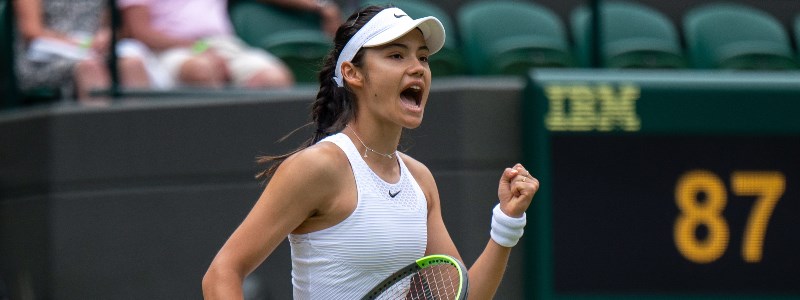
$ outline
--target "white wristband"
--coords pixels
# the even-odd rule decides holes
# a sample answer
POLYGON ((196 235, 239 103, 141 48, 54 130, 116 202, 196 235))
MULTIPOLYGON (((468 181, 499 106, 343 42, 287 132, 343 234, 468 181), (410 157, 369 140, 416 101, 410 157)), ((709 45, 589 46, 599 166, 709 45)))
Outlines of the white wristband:
POLYGON ((526 224, 526 216, 525 212, 520 218, 514 218, 507 216, 500 208, 499 204, 494 207, 490 235, 493 240, 498 244, 505 247, 511 247, 515 246, 524 233, 524 228, 526 224))

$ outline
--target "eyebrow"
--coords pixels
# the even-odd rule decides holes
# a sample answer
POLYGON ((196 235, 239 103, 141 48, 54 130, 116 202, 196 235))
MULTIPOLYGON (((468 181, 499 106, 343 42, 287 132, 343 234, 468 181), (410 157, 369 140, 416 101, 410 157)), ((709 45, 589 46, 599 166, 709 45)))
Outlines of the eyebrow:
MULTIPOLYGON (((379 49, 385 49, 393 47, 396 47, 405 49, 409 49, 409 46, 406 45, 401 43, 389 43, 391 44, 386 44, 382 46, 379 47, 379 49)), ((428 45, 424 45, 420 47, 416 50, 425 50, 430 51, 430 49, 426 46, 428 45)))

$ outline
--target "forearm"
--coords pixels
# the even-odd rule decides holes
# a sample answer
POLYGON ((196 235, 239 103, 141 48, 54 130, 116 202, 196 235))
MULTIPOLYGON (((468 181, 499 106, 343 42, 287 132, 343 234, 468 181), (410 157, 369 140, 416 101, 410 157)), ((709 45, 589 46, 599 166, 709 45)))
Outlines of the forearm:
POLYGON ((67 43, 71 44, 78 45, 80 42, 71 37, 67 33, 60 32, 41 26, 30 26, 26 28, 19 31, 21 35, 23 40, 27 45, 34 40, 40 38, 55 39, 67 43))
POLYGON ((28 1, 16 0, 14 3, 14 12, 16 16, 17 27, 21 36, 26 43, 36 38, 41 37, 50 36, 55 37, 56 33, 47 29, 43 23, 42 8, 40 1, 28 1))
POLYGON ((525 211, 535 190, 529 190, 535 181, 521 165, 517 165, 514 169, 506 169, 500 183, 498 194, 500 203, 493 208, 490 236, 489 242, 483 252, 470 270, 470 293, 471 299, 492 299, 498 288, 505 272, 512 247, 517 245, 524 232, 524 228, 527 222, 525 211))
POLYGON ((313 12, 318 14, 321 20, 322 30, 327 34, 332 37, 335 35, 336 31, 342 22, 341 12, 337 5, 333 1, 307 0, 261 0, 261 2, 274 5, 297 10, 313 12))
POLYGON ((493 299, 503 277, 510 256, 511 248, 501 246, 490 239, 486 247, 483 252, 469 270, 469 300, 482 299, 493 299))
POLYGON ((140 41, 152 49, 160 51, 161 50, 177 47, 187 47, 192 45, 195 41, 190 39, 176 38, 148 28, 143 28, 141 29, 131 29, 131 36, 135 39, 140 41))
POLYGON ((319 1, 315 0, 259 0, 264 3, 272 4, 283 7, 301 10, 310 11, 316 11, 320 9, 319 1))

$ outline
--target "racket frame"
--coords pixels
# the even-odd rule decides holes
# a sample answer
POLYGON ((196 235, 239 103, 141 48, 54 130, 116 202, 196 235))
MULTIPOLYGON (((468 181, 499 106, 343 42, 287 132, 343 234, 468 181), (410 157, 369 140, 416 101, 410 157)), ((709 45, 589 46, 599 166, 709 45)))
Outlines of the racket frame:
POLYGON ((421 269, 443 264, 449 264, 457 268, 459 279, 458 288, 455 300, 463 300, 467 299, 468 285, 468 276, 466 267, 457 259, 451 256, 442 254, 435 254, 422 257, 419 259, 389 276, 370 290, 361 300, 369 300, 376 299, 384 291, 395 283, 400 281, 407 277, 417 273, 421 269))

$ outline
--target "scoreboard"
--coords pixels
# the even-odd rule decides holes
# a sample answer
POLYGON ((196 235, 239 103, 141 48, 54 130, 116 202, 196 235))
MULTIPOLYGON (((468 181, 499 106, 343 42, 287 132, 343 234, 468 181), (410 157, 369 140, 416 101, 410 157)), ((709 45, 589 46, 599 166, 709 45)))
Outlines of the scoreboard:
POLYGON ((530 299, 800 299, 800 73, 789 72, 767 73, 706 71, 566 70, 537 70, 530 73, 522 103, 522 127, 525 162, 542 184, 529 211, 529 227, 526 236, 526 293, 530 299))

